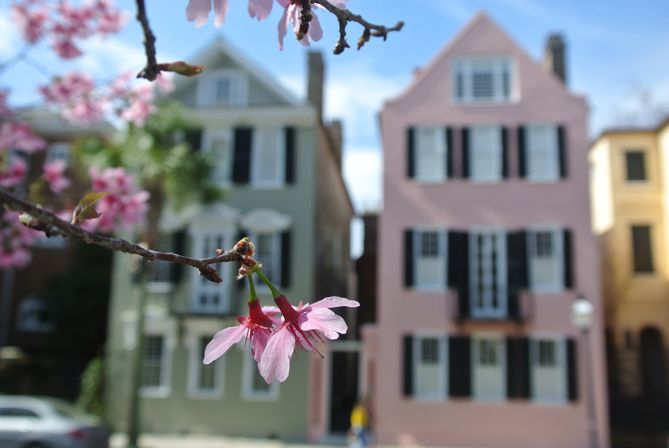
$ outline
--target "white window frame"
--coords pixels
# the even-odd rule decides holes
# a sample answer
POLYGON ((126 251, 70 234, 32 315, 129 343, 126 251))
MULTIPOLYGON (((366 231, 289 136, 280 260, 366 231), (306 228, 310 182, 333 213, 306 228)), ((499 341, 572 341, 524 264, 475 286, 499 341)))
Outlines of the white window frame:
POLYGON ((286 150, 284 128, 280 127, 256 127, 253 131, 251 162, 251 186, 258 188, 280 188, 284 186, 286 182, 285 177, 286 150), (260 144, 260 134, 264 132, 273 133, 276 140, 277 162, 275 166, 275 178, 267 178, 261 177, 260 167, 263 159, 264 153, 260 144))
MULTIPOLYGON (((163 355, 161 361, 161 384, 157 386, 145 386, 140 384, 140 392, 141 396, 149 398, 166 398, 170 395, 171 387, 171 380, 172 374, 171 370, 172 356, 172 351, 174 347, 174 338, 166 331, 159 331, 147 329, 142 336, 144 338, 155 336, 159 336, 163 338, 163 355)), ((144 364, 144 354, 142 353, 141 359, 142 367, 144 364)), ((141 345, 144 351, 146 347, 144 340, 141 345)))
MULTIPOLYGON (((191 269, 191 282, 192 288, 191 292, 190 311, 200 314, 228 314, 231 310, 232 297, 230 289, 231 282, 226 282, 214 283, 203 278, 200 274, 198 270, 191 269), (219 293, 219 303, 217 307, 200 305, 199 298, 201 293, 210 294, 219 293)), ((191 239, 193 243, 192 252, 194 257, 198 258, 207 257, 214 257, 216 254, 213 247, 211 253, 204 254, 204 238, 214 236, 222 238, 221 250, 231 247, 234 243, 233 238, 233 230, 221 224, 215 227, 203 227, 199 226, 190 230, 191 239)), ((218 271, 221 278, 232 278, 232 270, 231 263, 221 263, 215 266, 218 271)))
POLYGON ((423 228, 416 228, 412 229, 413 247, 413 268, 414 288, 419 290, 430 291, 445 291, 448 287, 447 269, 448 267, 448 234, 446 230, 442 228, 432 228, 427 227, 423 228), (438 241, 439 254, 437 258, 441 258, 442 265, 438 272, 439 277, 435 283, 419 283, 419 273, 421 269, 418 265, 421 258, 423 258, 422 253, 422 237, 424 233, 430 233, 432 232, 437 233, 438 241))
MULTIPOLYGON (((473 228, 468 232, 469 244, 469 265, 470 299, 470 309, 472 317, 482 319, 503 319, 507 317, 508 311, 508 292, 507 263, 506 230, 498 228, 473 228), (477 278, 472 274, 478 271, 477 244, 477 237, 480 235, 490 235, 494 233, 497 244, 495 248, 497 252, 497 263, 495 267, 498 277, 501 281, 497 285, 497 307, 492 307, 493 297, 489 295, 483 298, 484 306, 476 306, 479 299, 477 278)), ((492 272, 492 265, 487 268, 492 272)), ((485 241, 483 245, 489 245, 485 241)), ((487 250, 493 250, 489 246, 487 250)))
POLYGON ((241 398, 245 401, 263 401, 261 402, 278 401, 280 394, 280 383, 275 381, 269 385, 269 389, 266 391, 258 391, 253 389, 253 385, 252 376, 254 373, 259 375, 257 363, 252 358, 250 351, 244 351, 241 355, 243 359, 242 364, 242 389, 241 398))
MULTIPOLYGON (((269 234, 276 234, 280 250, 281 248, 281 234, 292 227, 292 217, 281 213, 273 209, 266 208, 252 209, 242 217, 240 223, 241 227, 249 233, 249 237, 254 240, 256 235, 262 233, 269 234)), ((283 260, 279 250, 275 256, 279 259, 277 263, 278 268, 277 272, 281 272, 283 260)), ((261 282, 257 282, 256 287, 264 292, 268 291, 267 287, 261 282)), ((264 260, 258 260, 261 264, 264 260)))
POLYGON ((233 133, 231 129, 207 129, 204 133, 204 147, 206 152, 212 155, 214 164, 212 172, 213 181, 218 185, 222 187, 228 187, 231 185, 232 173, 233 153, 234 149, 233 142, 233 133), (218 140, 222 140, 226 142, 226 148, 224 149, 223 160, 219 160, 218 155, 214 150, 212 145, 218 140))
POLYGON ((502 180, 503 155, 502 136, 502 127, 498 125, 477 125, 470 127, 470 141, 468 154, 470 171, 469 180, 482 183, 494 182, 498 182, 502 180), (481 157, 487 151, 490 151, 494 160, 491 172, 484 172, 481 163, 481 157), (491 143, 494 147, 477 146, 482 144, 476 140, 483 137, 477 137, 477 132, 490 132, 493 134, 491 143))
POLYGON ((536 182, 557 182, 560 178, 560 162, 559 157, 558 126, 553 123, 533 123, 525 126, 524 139, 524 145, 525 157, 527 169, 526 178, 531 181, 536 182), (531 135, 533 131, 542 131, 548 133, 547 140, 535 147, 533 145, 533 136, 531 135), (545 151, 544 157, 548 162, 548 167, 544 167, 544 172, 538 169, 537 150, 541 150, 545 151))
POLYGON ((530 371, 532 388, 532 401, 539 404, 556 405, 562 405, 568 402, 568 380, 566 372, 567 363, 566 352, 566 337, 562 335, 547 333, 535 333, 530 339, 530 371), (541 373, 537 371, 538 367, 538 343, 540 340, 553 342, 555 345, 555 355, 557 364, 555 368, 558 374, 557 380, 559 384, 556 385, 561 391, 561 396, 555 397, 543 397, 536 395, 537 389, 535 386, 538 382, 537 376, 541 373))
POLYGON ((449 381, 448 374, 449 357, 448 348, 448 339, 443 333, 431 332, 420 332, 412 334, 412 371, 413 369, 412 382, 413 398, 418 401, 443 401, 448 399, 448 385, 449 381), (438 376, 441 380, 439 389, 433 394, 419 394, 420 382, 418 368, 422 362, 421 344, 424 339, 436 339, 438 343, 438 349, 440 357, 440 361, 437 366, 438 372, 438 376))
POLYGON ((564 233, 563 228, 557 225, 545 225, 541 226, 532 226, 527 229, 527 261, 529 282, 531 290, 536 293, 557 293, 565 290, 564 279, 564 267, 565 263, 564 256, 564 233), (553 256, 555 264, 553 272, 554 280, 552 283, 540 283, 536 278, 537 275, 534 261, 536 257, 536 232, 548 232, 552 234, 553 252, 553 256))
POLYGON ((244 107, 248 105, 248 76, 240 70, 232 69, 220 69, 208 71, 198 78, 197 89, 196 93, 197 99, 197 105, 200 107, 244 107), (216 83, 220 78, 228 78, 230 81, 230 97, 227 101, 217 98, 216 83))
POLYGON ((188 385, 187 394, 189 398, 200 399, 222 399, 224 394, 225 374, 225 356, 218 359, 206 367, 203 363, 203 353, 200 344, 202 338, 210 338, 220 329, 215 326, 207 325, 202 326, 198 324, 198 328, 190 331, 188 337, 189 362, 188 371, 188 385), (213 390, 199 388, 198 383, 200 372, 203 367, 213 368, 214 372, 215 386, 213 390))
POLYGON ((477 333, 472 335, 471 340, 471 351, 472 397, 478 401, 501 401, 507 399, 507 376, 508 364, 505 339, 501 333, 477 333), (499 347, 499 362, 498 371, 500 387, 499 393, 492 395, 487 395, 482 392, 478 386, 480 379, 481 372, 476 367, 480 365, 479 360, 479 343, 483 340, 494 340, 499 347))
POLYGON ((448 168, 446 155, 448 150, 446 136, 447 131, 445 126, 418 126, 414 128, 414 157, 415 171, 414 180, 424 183, 437 183, 442 182, 447 179, 448 168), (435 160, 430 161, 426 161, 424 152, 425 150, 424 145, 429 144, 422 139, 423 132, 429 132, 433 133, 431 137, 436 139, 436 147, 434 148, 435 154, 435 160), (425 172, 425 168, 438 167, 433 175, 429 175, 425 172))
POLYGON ((70 142, 55 142, 50 144, 49 143, 46 153, 46 163, 49 163, 57 161, 63 161, 66 167, 70 166, 71 154, 71 146, 72 146, 70 142))
MULTIPOLYGON (((282 269, 282 265, 283 261, 281 256, 282 244, 281 235, 282 237, 282 232, 272 231, 250 231, 249 236, 257 245, 259 240, 259 235, 268 236, 272 238, 271 243, 272 247, 271 252, 271 259, 272 273, 269 277, 272 282, 279 287, 283 286, 280 280, 282 269), (280 278, 272 278, 271 275, 275 275, 280 278)), ((267 258, 257 260, 261 263, 268 262, 267 258)), ((258 286, 265 287, 264 282, 258 282, 258 286)), ((260 257, 257 249, 256 254, 260 257)))
POLYGON ((489 104, 507 104, 517 101, 518 97, 517 71, 514 60, 510 57, 464 57, 454 59, 451 72, 451 93, 452 101, 456 104, 466 105, 489 104), (473 76, 476 64, 486 63, 491 65, 493 80, 493 95, 489 98, 475 98, 473 93, 474 89, 473 82, 473 76), (504 95, 503 82, 504 69, 508 70, 509 82, 509 93, 508 97, 504 95), (463 84, 463 97, 458 96, 458 86, 457 79, 460 74, 462 76, 463 84))

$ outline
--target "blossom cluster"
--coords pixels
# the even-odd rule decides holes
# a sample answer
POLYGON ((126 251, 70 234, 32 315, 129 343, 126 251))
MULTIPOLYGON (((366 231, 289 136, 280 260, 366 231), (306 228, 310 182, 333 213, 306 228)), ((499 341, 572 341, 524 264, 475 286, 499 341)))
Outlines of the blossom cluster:
POLYGON ((77 42, 95 35, 106 35, 118 32, 127 19, 127 15, 114 7, 110 0, 92 0, 76 6, 65 0, 61 0, 54 5, 45 0, 24 0, 14 2, 11 7, 12 18, 19 28, 24 39, 31 44, 36 44, 48 35, 52 39, 51 45, 54 51, 63 59, 70 59, 80 56, 82 52, 77 42))
POLYGON ((18 224, 18 213, 11 211, 5 211, 0 214, 0 269, 12 267, 20 268, 25 266, 30 263, 31 259, 30 247, 38 237, 40 233, 18 224))
MULTIPOLYGON (((278 32, 279 48, 283 50, 283 41, 289 27, 291 27, 301 43, 305 46, 309 45, 311 41, 319 41, 324 34, 317 15, 313 14, 306 33, 300 33, 300 16, 302 12, 301 2, 286 0, 276 0, 283 12, 278 24, 278 32)), ((217 27, 222 25, 228 12, 228 0, 189 0, 186 10, 186 16, 189 21, 194 21, 196 26, 199 27, 205 24, 212 9, 212 3, 215 16, 215 23, 217 27)), ((266 19, 271 13, 275 0, 248 0, 248 12, 251 17, 260 20, 266 19)), ((330 0, 335 7, 342 9, 346 8, 347 0, 330 0)), ((312 12, 324 9, 320 4, 311 4, 312 12)))

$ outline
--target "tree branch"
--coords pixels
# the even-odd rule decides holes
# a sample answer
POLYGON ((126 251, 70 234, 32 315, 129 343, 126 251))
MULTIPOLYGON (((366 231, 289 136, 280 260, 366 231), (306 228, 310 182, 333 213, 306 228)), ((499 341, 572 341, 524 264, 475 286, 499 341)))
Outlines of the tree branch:
POLYGON ((156 38, 150 26, 145 6, 145 0, 136 0, 137 10, 136 18, 140 24, 142 28, 144 36, 144 42, 145 52, 147 59, 147 64, 144 69, 137 74, 137 78, 144 78, 150 81, 154 81, 160 73, 160 70, 157 63, 155 46, 156 38))
POLYGON ((346 39, 346 28, 349 22, 355 22, 362 26, 364 29, 362 34, 358 41, 357 49, 360 49, 372 37, 380 37, 385 41, 389 32, 398 32, 403 28, 404 22, 400 21, 395 25, 391 27, 373 24, 365 20, 361 15, 353 13, 347 9, 341 9, 336 7, 327 0, 310 0, 314 4, 319 4, 336 17, 339 24, 339 38, 334 50, 334 54, 341 54, 345 49, 350 47, 346 39))
POLYGON ((213 282, 223 282, 216 269, 208 265, 226 262, 238 262, 242 260, 241 254, 233 250, 225 251, 214 257, 202 259, 197 259, 170 252, 163 252, 152 250, 119 238, 107 237, 87 231, 76 225, 71 224, 61 219, 50 211, 40 208, 21 199, 16 197, 4 188, 0 188, 0 203, 12 210, 27 213, 32 218, 27 226, 42 232, 49 237, 56 235, 83 242, 104 247, 114 251, 118 251, 140 256, 149 261, 160 260, 187 265, 197 268, 202 276, 213 282))

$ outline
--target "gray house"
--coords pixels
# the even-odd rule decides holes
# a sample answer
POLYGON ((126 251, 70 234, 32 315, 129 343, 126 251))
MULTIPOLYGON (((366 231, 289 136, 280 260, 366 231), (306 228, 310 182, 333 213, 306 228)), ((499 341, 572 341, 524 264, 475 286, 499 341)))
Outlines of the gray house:
MULTIPOLYGON (((198 257, 212 256, 217 248, 230 248, 243 234, 253 238, 265 271, 295 303, 330 295, 348 295, 351 267, 349 261, 349 224, 354 212, 341 173, 341 127, 339 123, 324 124, 322 117, 324 67, 320 53, 308 53, 308 102, 296 99, 265 72, 220 38, 193 60, 209 67, 203 75, 182 81, 172 96, 187 107, 188 116, 200 128, 186 136, 197 149, 211 152, 216 161, 214 179, 226 190, 224 201, 210 207, 194 206, 176 216, 164 216, 161 241, 164 249, 172 249, 198 257)), ((300 351, 293 356, 290 376, 285 383, 266 385, 242 342, 209 367, 201 364, 203 348, 216 331, 236 323, 235 316, 246 313, 247 286, 234 280, 237 267, 229 263, 218 266, 225 282, 217 284, 203 280, 195 270, 156 263, 152 268, 148 304, 145 311, 144 352, 142 358, 141 412, 142 431, 223 434, 234 436, 274 436, 288 440, 308 439, 310 409, 319 405, 310 392, 319 358, 300 351)), ((115 259, 108 346, 109 416, 121 428, 127 424, 131 362, 136 342, 133 337, 137 316, 137 290, 128 267, 131 261, 127 255, 117 255, 115 259)), ((264 304, 272 304, 268 289, 259 289, 264 304)))

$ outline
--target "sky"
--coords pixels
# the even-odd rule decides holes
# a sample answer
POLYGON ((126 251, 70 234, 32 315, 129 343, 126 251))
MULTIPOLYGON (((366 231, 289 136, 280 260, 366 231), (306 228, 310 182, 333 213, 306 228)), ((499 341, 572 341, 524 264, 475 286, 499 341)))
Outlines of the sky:
MULTIPOLYGON (((377 115, 385 100, 397 96, 408 84, 415 69, 426 65, 478 11, 485 11, 535 59, 540 61, 547 34, 562 32, 567 40, 567 63, 568 83, 573 92, 587 96, 590 106, 590 133, 593 137, 604 128, 617 125, 649 125, 664 111, 669 112, 669 28, 665 25, 669 12, 669 0, 350 0, 349 8, 373 23, 392 25, 401 20, 405 22, 404 30, 389 35, 387 42, 374 39, 361 50, 350 49, 336 56, 331 53, 337 38, 337 22, 331 15, 319 13, 325 32, 323 40, 311 46, 326 56, 326 116, 343 120, 345 136, 344 151, 344 174, 357 211, 378 209, 382 203, 381 180, 381 153, 377 115)), ((271 74, 299 97, 304 98, 306 82, 306 49, 288 35, 283 52, 278 50, 276 25, 281 13, 277 4, 269 19, 259 22, 247 16, 245 0, 231 0, 227 20, 221 28, 215 28, 212 20, 199 29, 186 20, 184 13, 187 0, 147 0, 149 17, 156 36, 159 60, 187 60, 218 36, 222 36, 271 74)), ((10 98, 15 104, 30 104, 36 101, 35 86, 48 81, 48 74, 76 68, 83 69, 99 79, 109 79, 122 70, 138 70, 143 64, 141 29, 131 17, 123 32, 113 38, 92 40, 85 44, 86 57, 69 64, 63 64, 44 47, 37 48, 30 54, 34 64, 17 64, 0 75, 0 86, 10 87, 13 92, 10 98)), ((0 61, 6 60, 22 47, 8 15, 9 0, 0 0, 0 61)), ((352 23, 348 29, 351 44, 355 44, 361 29, 352 23)), ((119 6, 133 12, 134 0, 116 0, 119 6)))

